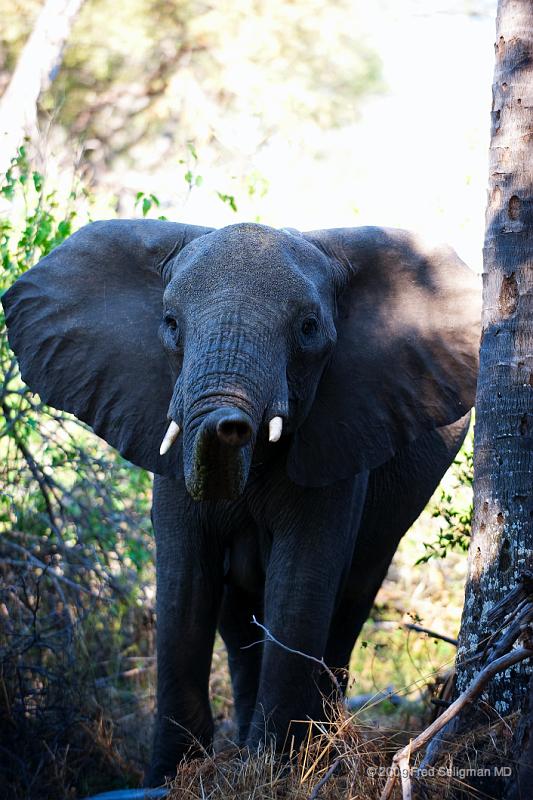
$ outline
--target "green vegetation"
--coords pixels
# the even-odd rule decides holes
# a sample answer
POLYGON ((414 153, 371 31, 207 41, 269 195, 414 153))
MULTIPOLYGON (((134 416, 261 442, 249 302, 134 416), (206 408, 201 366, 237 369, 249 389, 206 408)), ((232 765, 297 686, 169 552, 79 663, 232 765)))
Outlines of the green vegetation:
MULTIPOLYGON (((2 562, 0 569, 0 741, 3 783, 10 786, 12 798, 64 797, 73 784, 83 791, 138 780, 146 752, 146 743, 124 761, 113 727, 112 717, 139 703, 139 695, 121 686, 121 673, 153 660, 152 545, 149 521, 150 479, 144 471, 134 469, 72 417, 43 405, 22 383, 15 358, 9 348, 3 317, 0 321, 0 368, 2 420, 0 431, 0 535, 2 562)), ((83 219, 84 188, 77 182, 63 198, 30 164, 25 146, 19 149, 0 192, 10 211, 0 222, 1 292, 21 273, 63 241, 83 219)))
POLYGON ((467 551, 471 533, 473 509, 473 498, 472 494, 473 478, 473 427, 455 461, 453 471, 440 487, 438 497, 433 501, 432 510, 432 516, 438 523, 437 536, 435 542, 424 542, 425 553, 417 560, 416 564, 426 563, 433 557, 445 558, 448 552, 455 549, 467 551))

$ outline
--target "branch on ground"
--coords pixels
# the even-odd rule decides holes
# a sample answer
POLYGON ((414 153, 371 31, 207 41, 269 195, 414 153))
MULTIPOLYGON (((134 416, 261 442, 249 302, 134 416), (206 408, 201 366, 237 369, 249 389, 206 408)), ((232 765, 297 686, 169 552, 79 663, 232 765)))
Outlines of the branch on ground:
POLYGON ((505 625, 509 625, 507 629, 495 643, 493 637, 488 641, 484 653, 479 655, 488 662, 472 681, 468 687, 438 718, 418 736, 394 755, 390 774, 380 800, 389 800, 399 775, 402 780, 402 797, 407 800, 411 797, 411 786, 409 762, 410 756, 427 745, 447 726, 476 699, 495 675, 506 670, 533 655, 530 624, 533 619, 533 603, 529 598, 531 586, 531 575, 523 575, 519 586, 514 589, 494 607, 490 615, 494 622, 500 621, 499 633, 505 625), (511 649, 520 636, 525 641, 525 646, 511 649), (511 604, 513 600, 515 604, 514 618, 511 623, 511 604))

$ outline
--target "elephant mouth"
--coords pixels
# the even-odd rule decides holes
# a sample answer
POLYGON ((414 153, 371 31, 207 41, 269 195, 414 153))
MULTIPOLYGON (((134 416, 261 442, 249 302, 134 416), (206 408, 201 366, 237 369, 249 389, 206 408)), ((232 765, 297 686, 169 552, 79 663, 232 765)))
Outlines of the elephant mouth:
POLYGON ((184 445, 184 461, 186 488, 194 500, 233 500, 238 498, 244 491, 251 463, 254 429, 251 418, 245 413, 235 408, 220 408, 203 418, 199 426, 186 434, 184 445))

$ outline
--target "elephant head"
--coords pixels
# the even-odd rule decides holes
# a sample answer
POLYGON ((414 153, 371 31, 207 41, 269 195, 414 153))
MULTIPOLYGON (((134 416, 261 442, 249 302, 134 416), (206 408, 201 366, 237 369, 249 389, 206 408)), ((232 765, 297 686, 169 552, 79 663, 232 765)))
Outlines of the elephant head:
POLYGON ((481 300, 477 280, 450 248, 426 249, 408 232, 376 228, 334 229, 303 234, 290 229, 277 230, 258 224, 239 224, 216 230, 162 221, 123 220, 93 223, 80 230, 17 281, 3 297, 10 342, 19 359, 23 380, 48 403, 77 415, 132 462, 157 473, 183 478, 194 499, 232 499, 243 492, 255 450, 278 447, 286 456, 289 478, 302 485, 321 486, 384 463, 401 446, 429 429, 445 425, 464 415, 474 402, 481 300), (181 442, 171 446, 181 432, 181 442))

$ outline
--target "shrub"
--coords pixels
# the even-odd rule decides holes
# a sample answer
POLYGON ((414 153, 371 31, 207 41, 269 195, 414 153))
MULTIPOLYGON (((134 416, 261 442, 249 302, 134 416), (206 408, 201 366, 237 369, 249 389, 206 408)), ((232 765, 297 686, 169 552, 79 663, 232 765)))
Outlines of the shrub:
MULTIPOLYGON (((3 417, 0 430, 0 693, 0 779, 13 798, 67 797, 73 788, 86 791, 139 780, 145 744, 127 758, 119 732, 111 724, 111 711, 136 713, 136 700, 123 676, 134 673, 144 685, 151 703, 153 626, 149 508, 150 481, 147 473, 132 467, 71 416, 44 405, 21 381, 16 360, 9 348, 3 315, 0 321, 0 400, 3 417)), ((48 187, 42 174, 33 168, 25 147, 21 147, 2 184, 0 201, 6 207, 0 223, 1 292, 84 221, 87 191, 77 179, 66 197, 48 187)))

